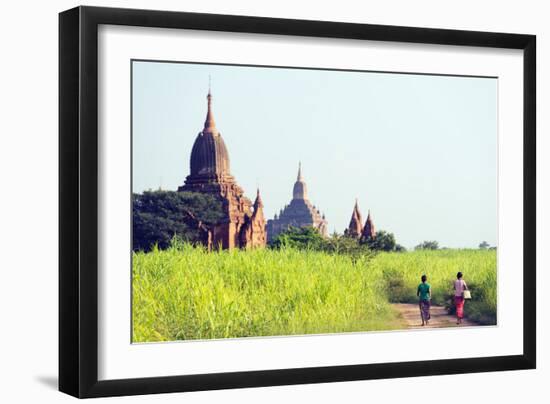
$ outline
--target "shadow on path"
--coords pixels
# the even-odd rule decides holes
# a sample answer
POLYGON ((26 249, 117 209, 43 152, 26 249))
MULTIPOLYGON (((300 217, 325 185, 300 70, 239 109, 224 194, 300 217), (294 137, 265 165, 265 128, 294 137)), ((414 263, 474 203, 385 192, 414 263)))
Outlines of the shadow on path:
POLYGON ((467 327, 476 326, 480 325, 464 317, 463 321, 461 325, 456 325, 456 316, 448 314, 446 309, 442 306, 432 305, 430 312, 431 318, 428 326, 422 326, 422 321, 420 315, 419 305, 417 304, 398 303, 391 306, 400 313, 408 328, 434 328, 457 327, 467 327))

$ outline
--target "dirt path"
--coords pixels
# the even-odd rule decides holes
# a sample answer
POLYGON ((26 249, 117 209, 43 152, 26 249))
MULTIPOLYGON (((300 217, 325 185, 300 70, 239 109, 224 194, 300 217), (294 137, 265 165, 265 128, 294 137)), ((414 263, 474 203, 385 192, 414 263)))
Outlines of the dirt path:
POLYGON ((432 305, 430 313, 431 313, 431 320, 429 321, 429 325, 422 327, 421 323, 422 323, 418 304, 406 304, 401 303, 392 305, 400 314, 405 321, 407 328, 432 328, 455 327, 461 327, 476 326, 477 324, 465 318, 460 326, 456 324, 456 317, 449 315, 443 306, 432 305))

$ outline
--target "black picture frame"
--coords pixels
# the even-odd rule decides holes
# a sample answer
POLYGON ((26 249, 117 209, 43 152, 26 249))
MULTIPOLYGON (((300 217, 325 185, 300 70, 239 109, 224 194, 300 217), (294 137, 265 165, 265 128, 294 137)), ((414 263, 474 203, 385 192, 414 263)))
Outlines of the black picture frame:
POLYGON ((59 14, 59 390, 79 398, 283 385, 497 371, 536 368, 536 223, 536 37, 532 35, 481 32, 270 18, 143 10, 88 7, 78 7, 59 14), (523 110, 524 227, 523 240, 523 355, 473 358, 271 370, 98 381, 98 375, 98 126, 98 28, 100 24, 201 30, 400 42, 516 49, 523 50, 524 69, 523 110))

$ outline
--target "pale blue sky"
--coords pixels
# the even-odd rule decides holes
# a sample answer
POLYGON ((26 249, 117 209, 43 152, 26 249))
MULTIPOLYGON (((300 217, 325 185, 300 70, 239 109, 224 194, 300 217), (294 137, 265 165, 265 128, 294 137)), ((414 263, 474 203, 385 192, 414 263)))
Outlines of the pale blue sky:
POLYGON ((356 196, 363 215, 370 209, 377 229, 383 229, 394 233, 398 242, 410 248, 424 240, 436 240, 444 247, 476 247, 483 239, 495 246, 497 230, 497 79, 378 73, 146 62, 134 61, 133 66, 133 192, 161 188, 175 191, 188 174, 191 147, 204 122, 209 74, 212 79, 213 110, 217 125, 226 143, 230 156, 232 173, 250 198, 254 198, 256 186, 259 185, 268 219, 290 200, 299 160, 309 189, 310 200, 326 214, 330 231, 342 232, 348 226, 356 196))

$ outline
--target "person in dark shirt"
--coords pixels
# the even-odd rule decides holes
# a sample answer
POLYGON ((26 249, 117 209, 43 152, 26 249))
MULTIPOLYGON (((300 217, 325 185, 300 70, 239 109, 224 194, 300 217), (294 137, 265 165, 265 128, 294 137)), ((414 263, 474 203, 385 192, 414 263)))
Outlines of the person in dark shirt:
POLYGON ((421 282, 418 286, 417 291, 417 295, 419 298, 419 303, 420 311, 422 322, 422 326, 429 324, 430 316, 431 294, 431 287, 429 283, 427 283, 427 276, 422 274, 421 282))

